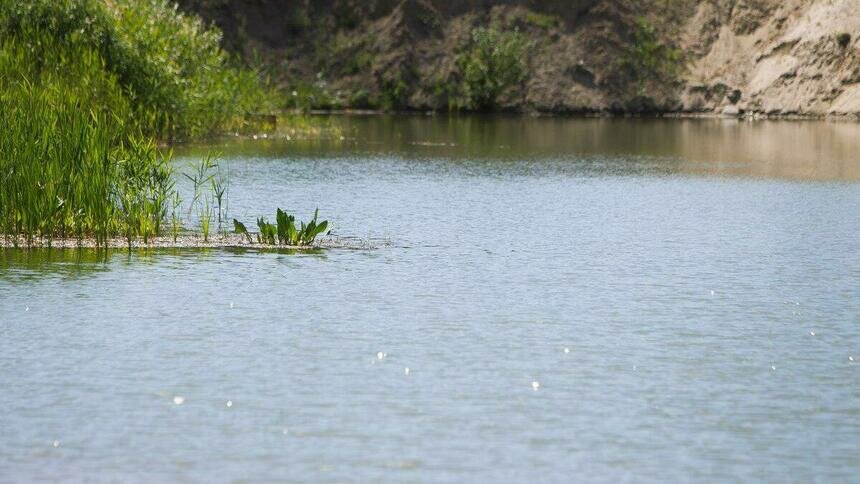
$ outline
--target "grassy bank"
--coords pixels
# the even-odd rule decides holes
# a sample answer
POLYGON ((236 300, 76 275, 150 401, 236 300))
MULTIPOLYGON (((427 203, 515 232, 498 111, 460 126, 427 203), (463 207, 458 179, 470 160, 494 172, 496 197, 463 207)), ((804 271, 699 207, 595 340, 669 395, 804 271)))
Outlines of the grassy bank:
POLYGON ((0 133, 0 232, 7 237, 23 237, 27 240, 71 236, 104 240, 116 236, 145 238, 162 233, 168 213, 178 205, 169 160, 170 154, 156 149, 156 140, 188 139, 240 128, 248 112, 268 111, 271 97, 255 71, 235 65, 218 46, 220 34, 161 0, 38 0, 32 1, 0 0, 0 107, 5 127, 0 133))

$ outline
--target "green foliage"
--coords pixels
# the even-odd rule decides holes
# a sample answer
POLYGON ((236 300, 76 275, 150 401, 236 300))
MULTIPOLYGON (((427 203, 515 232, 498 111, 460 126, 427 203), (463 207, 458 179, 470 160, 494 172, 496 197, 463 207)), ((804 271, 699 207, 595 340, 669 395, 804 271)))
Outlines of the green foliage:
POLYGON ((488 28, 480 27, 472 30, 472 43, 468 50, 459 56, 458 61, 463 77, 466 109, 487 110, 495 108, 500 94, 509 87, 525 80, 527 76, 526 54, 530 46, 525 36, 517 30, 501 31, 492 27, 488 28))
POLYGON ((848 46, 851 40, 851 35, 848 33, 844 33, 844 32, 836 35, 836 40, 838 45, 842 48, 844 48, 848 46))
POLYGON ((257 224, 259 229, 258 238, 258 242, 262 244, 275 245, 276 237, 276 233, 277 229, 275 225, 266 222, 264 218, 261 217, 257 219, 257 224))
POLYGON ((189 164, 190 173, 183 173, 184 177, 192 183, 192 198, 189 204, 189 216, 192 210, 196 212, 205 241, 208 241, 212 219, 212 210, 217 208, 218 231, 222 230, 222 214, 225 218, 227 214, 223 211, 227 192, 228 179, 219 172, 219 167, 215 160, 216 156, 209 152, 198 164, 189 164), (208 191, 202 191, 208 187, 208 191))
POLYGON ((557 26, 561 24, 561 19, 555 15, 548 15, 530 11, 526 13, 524 20, 527 24, 546 30, 557 26))
POLYGON ((349 99, 349 106, 353 108, 366 109, 374 107, 370 94, 367 90, 363 89, 359 89, 352 94, 349 99))
MULTIPOLYGON (((229 128, 241 121, 242 113, 267 108, 265 100, 269 98, 255 71, 232 67, 227 56, 219 47, 220 32, 205 27, 197 17, 184 15, 166 0, 28 0, 0 0, 0 37, 6 42, 13 40, 30 49, 30 61, 20 66, 20 74, 32 79, 46 71, 75 69, 79 52, 94 52, 102 61, 106 76, 115 78, 132 109, 126 120, 148 134, 167 138, 205 135, 229 128)), ((110 109, 117 100, 94 95, 92 101, 110 109)))
POLYGON ((287 28, 293 33, 299 33, 311 26, 311 21, 307 11, 303 6, 295 6, 290 8, 286 23, 287 28))
POLYGON ((171 232, 174 243, 177 241, 178 235, 181 228, 181 200, 178 193, 174 193, 171 202, 172 207, 171 210, 171 232))
POLYGON ((408 95, 408 86, 403 80, 399 73, 392 76, 385 77, 382 82, 381 98, 380 103, 382 108, 387 111, 401 108, 405 105, 408 95))
MULTIPOLYGON (((118 234, 130 239, 140 236, 144 238, 160 233, 170 200, 174 195, 169 152, 159 151, 151 140, 122 124, 123 113, 89 108, 88 91, 79 95, 67 88, 64 72, 43 76, 40 86, 26 80, 13 80, 5 73, 0 78, 0 110, 3 114, 3 128, 0 132, 0 233, 14 237, 23 236, 29 245, 36 239, 60 237, 93 237, 99 245, 118 234)), ((98 56, 85 56, 76 62, 78 75, 92 75, 92 84, 112 96, 120 89, 111 79, 103 76, 98 56)), ((0 66, 7 67, 23 51, 7 43, 0 50, 0 66)))
POLYGON ((635 30, 633 34, 633 42, 628 48, 623 64, 632 74, 641 86, 646 80, 654 80, 659 81, 679 74, 683 67, 683 57, 681 51, 663 44, 660 39, 656 29, 645 17, 639 17, 636 22, 635 30))
POLYGON ((245 235, 247 238, 249 243, 253 243, 250 235, 245 225, 237 220, 238 219, 233 219, 234 227, 234 233, 245 235))
MULTIPOLYGON (((318 210, 315 210, 313 218, 309 223, 301 222, 297 227, 295 217, 278 208, 276 214, 276 224, 268 223, 264 217, 257 218, 257 224, 259 231, 257 238, 258 243, 269 245, 298 246, 305 246, 312 245, 316 238, 328 229, 328 221, 318 222, 318 210)), ((237 220, 233 219, 235 233, 245 235, 250 243, 252 239, 245 225, 237 220)))
POLYGON ((314 83, 300 82, 296 82, 293 86, 286 103, 286 107, 302 111, 308 111, 314 109, 331 109, 339 106, 338 101, 332 93, 328 91, 326 83, 320 80, 314 83))
POLYGON ((374 55, 368 51, 361 50, 350 56, 348 61, 342 70, 342 74, 347 75, 352 75, 357 74, 368 69, 372 66, 374 59, 374 55))

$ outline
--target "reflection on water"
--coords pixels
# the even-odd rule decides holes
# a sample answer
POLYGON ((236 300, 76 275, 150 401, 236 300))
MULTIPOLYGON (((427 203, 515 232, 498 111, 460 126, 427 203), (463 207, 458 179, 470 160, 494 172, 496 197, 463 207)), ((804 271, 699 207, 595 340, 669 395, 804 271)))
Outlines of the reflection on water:
POLYGON ((4 248, 0 247, 0 281, 6 280, 11 282, 32 277, 41 277, 45 275, 56 275, 66 278, 72 279, 96 272, 107 270, 109 261, 113 255, 111 251, 81 248, 68 250, 40 248, 32 249, 24 249, 4 248))
MULTIPOLYGON (((754 121, 719 119, 660 119, 479 117, 416 116, 342 116, 329 118, 328 122, 337 128, 337 136, 315 140, 288 140, 283 136, 270 138, 226 140, 218 145, 229 156, 281 156, 391 155, 409 158, 500 159, 559 159, 570 162, 592 157, 620 156, 628 159, 647 159, 657 172, 702 174, 811 180, 860 180, 860 124, 804 121, 754 121)), ((198 153, 200 148, 191 146, 178 149, 183 154, 198 153)))
POLYGON ((130 250, 119 248, 100 249, 90 248, 61 249, 55 248, 10 248, 0 247, 0 281, 19 282, 53 276, 71 280, 106 271, 120 263, 132 269, 144 267, 148 264, 158 263, 171 259, 187 259, 203 262, 212 259, 219 259, 231 254, 238 257, 265 253, 294 256, 298 255, 307 256, 326 257, 326 251, 322 249, 253 248, 231 247, 221 249, 207 248, 141 248, 130 250))

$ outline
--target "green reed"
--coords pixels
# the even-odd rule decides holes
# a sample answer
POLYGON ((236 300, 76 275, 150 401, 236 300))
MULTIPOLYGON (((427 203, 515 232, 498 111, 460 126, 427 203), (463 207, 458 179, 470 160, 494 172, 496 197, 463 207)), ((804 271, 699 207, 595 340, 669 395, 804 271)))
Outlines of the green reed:
MULTIPOLYGON (((42 52, 42 57, 34 58, 30 45, 14 39, 1 39, 0 44, 0 112, 3 118, 3 128, 0 132, 0 233, 17 241, 20 236, 29 245, 36 239, 93 237, 99 245, 112 237, 148 238, 161 232, 169 201, 174 193, 169 151, 164 152, 131 121, 133 111, 116 77, 104 71, 104 59, 91 49, 70 45, 42 52)), ((49 38, 34 35, 33 39, 43 43, 49 38)))
POLYGON ((1 84, 0 109, 4 117, 4 128, 0 132, 0 232, 8 236, 23 236, 28 244, 37 238, 74 237, 93 237, 100 243, 120 233, 129 239, 140 236, 145 240, 160 233, 170 199, 174 194, 169 152, 160 152, 151 140, 140 135, 122 134, 111 114, 88 109, 85 103, 57 86, 38 86, 27 81, 1 84))

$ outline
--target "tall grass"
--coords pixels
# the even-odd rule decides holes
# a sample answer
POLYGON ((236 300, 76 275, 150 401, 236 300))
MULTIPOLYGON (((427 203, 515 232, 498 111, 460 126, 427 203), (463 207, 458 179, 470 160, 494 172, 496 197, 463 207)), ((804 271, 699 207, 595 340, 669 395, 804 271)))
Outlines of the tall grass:
MULTIPOLYGON (((122 114, 91 108, 85 96, 74 95, 62 78, 52 75, 41 78, 39 85, 25 78, 17 81, 0 76, 0 111, 3 115, 4 126, 0 133, 0 233, 14 236, 23 235, 29 243, 35 238, 72 237, 94 237, 99 242, 118 234, 134 237, 159 234, 173 188, 168 154, 159 151, 151 139, 127 129, 118 119, 122 114)), ((119 88, 108 77, 94 83, 109 93, 119 88)), ((0 51, 0 64, 22 51, 7 47, 0 51)), ((98 57, 84 55, 77 65, 97 66, 98 57)))

